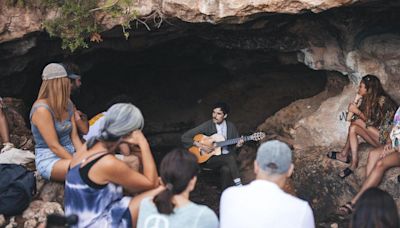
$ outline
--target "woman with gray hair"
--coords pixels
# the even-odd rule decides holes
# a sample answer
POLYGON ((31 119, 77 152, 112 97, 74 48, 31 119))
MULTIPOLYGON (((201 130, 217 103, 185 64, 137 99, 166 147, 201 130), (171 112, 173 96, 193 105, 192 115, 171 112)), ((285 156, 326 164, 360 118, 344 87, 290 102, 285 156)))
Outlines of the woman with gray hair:
POLYGON ((143 116, 138 108, 131 104, 120 103, 114 105, 108 109, 98 135, 89 139, 86 144, 86 148, 76 153, 70 164, 70 168, 66 177, 65 194, 65 211, 66 215, 77 214, 79 217, 78 227, 97 227, 101 226, 110 227, 130 227, 135 226, 137 214, 138 202, 138 198, 126 197, 123 196, 123 187, 129 190, 138 192, 152 189, 158 186, 158 176, 154 160, 151 153, 149 145, 141 130, 144 124, 143 116), (115 157, 115 152, 119 145, 124 144, 137 145, 141 150, 143 166, 143 174, 129 168, 127 164, 115 157))

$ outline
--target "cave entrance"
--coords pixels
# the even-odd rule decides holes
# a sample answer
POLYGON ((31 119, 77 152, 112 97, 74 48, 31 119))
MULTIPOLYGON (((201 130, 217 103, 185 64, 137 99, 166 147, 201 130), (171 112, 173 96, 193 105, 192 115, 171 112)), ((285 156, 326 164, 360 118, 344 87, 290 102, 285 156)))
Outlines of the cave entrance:
POLYGON ((246 134, 254 131, 267 117, 296 100, 312 96, 324 90, 326 82, 326 71, 315 71, 293 61, 296 57, 296 53, 286 53, 258 51, 248 51, 219 48, 208 42, 197 37, 189 36, 159 44, 143 50, 116 51, 103 49, 96 50, 75 56, 74 61, 79 64, 84 72, 82 80, 83 84, 80 92, 74 99, 78 108, 88 114, 89 118, 106 109, 106 105, 112 98, 122 94, 131 96, 133 101, 143 112, 145 119, 145 127, 144 131, 150 140, 151 146, 159 148, 168 148, 180 145, 180 135, 186 130, 210 118, 212 104, 217 101, 226 101, 231 107, 231 113, 229 119, 235 123, 241 133, 246 134))
MULTIPOLYGON (((296 64, 296 53, 286 53, 258 51, 248 51, 219 48, 206 41, 196 37, 190 36, 159 44, 144 50, 115 51, 102 49, 76 56, 75 61, 84 69, 83 84, 80 94, 75 98, 77 106, 90 117, 106 109, 106 104, 114 97, 124 94, 132 97, 133 103, 141 109, 145 118, 145 124, 144 133, 148 138, 157 162, 172 148, 181 145, 180 138, 183 132, 211 118, 211 106, 217 101, 226 101, 232 109, 229 119, 235 123, 241 134, 250 134, 271 115, 296 100, 316 95, 325 89, 327 78, 325 71, 314 71, 302 64, 296 64)), ((206 204, 218 212, 219 202, 218 177, 212 174, 203 173, 192 197, 195 202, 206 204)))

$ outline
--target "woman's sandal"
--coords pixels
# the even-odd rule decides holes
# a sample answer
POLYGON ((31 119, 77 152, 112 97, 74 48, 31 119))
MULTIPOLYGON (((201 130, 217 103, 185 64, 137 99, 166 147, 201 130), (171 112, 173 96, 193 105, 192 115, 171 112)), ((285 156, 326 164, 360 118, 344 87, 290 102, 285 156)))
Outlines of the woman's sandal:
POLYGON ((349 168, 348 167, 346 168, 342 171, 343 172, 339 174, 339 177, 343 179, 352 174, 354 172, 349 168))
POLYGON ((331 151, 327 153, 327 157, 331 159, 339 161, 345 163, 349 164, 351 161, 350 157, 348 156, 346 157, 346 161, 339 160, 337 157, 337 153, 338 154, 341 152, 331 151))
POLYGON ((351 202, 347 202, 347 203, 343 205, 338 208, 338 214, 342 216, 347 216, 351 214, 352 214, 353 210, 353 206, 351 202))

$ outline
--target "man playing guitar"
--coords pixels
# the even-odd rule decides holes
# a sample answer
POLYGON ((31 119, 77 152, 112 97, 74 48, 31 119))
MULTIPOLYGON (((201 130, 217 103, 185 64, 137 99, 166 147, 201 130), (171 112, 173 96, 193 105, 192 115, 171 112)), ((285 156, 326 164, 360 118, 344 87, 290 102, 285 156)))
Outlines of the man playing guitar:
MULTIPOLYGON (((219 102, 214 105, 212 111, 212 119, 205 122, 194 128, 189 130, 182 135, 181 139, 184 146, 188 148, 194 145, 200 148, 201 153, 208 153, 214 150, 214 146, 208 146, 194 141, 193 139, 196 134, 203 134, 208 136, 218 133, 216 134, 222 135, 226 139, 238 138, 239 134, 235 125, 231 122, 226 120, 229 112, 229 106, 223 102, 219 102)), ((209 158, 207 162, 203 163, 204 168, 219 169, 221 174, 221 186, 222 190, 230 186, 234 183, 236 185, 241 185, 241 181, 236 161, 235 149, 242 146, 244 141, 241 138, 236 145, 222 147, 222 154, 218 156, 213 156, 209 158)))

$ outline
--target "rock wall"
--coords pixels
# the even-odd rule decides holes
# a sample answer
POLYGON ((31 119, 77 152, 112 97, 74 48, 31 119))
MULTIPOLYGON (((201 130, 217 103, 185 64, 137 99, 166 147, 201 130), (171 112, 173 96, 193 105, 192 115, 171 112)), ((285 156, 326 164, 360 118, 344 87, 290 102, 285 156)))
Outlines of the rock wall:
MULTIPOLYGON (((327 1, 313 0, 260 0, 256 1, 248 0, 170 0, 165 0, 161 1, 155 0, 147 1, 145 0, 134 1, 127 10, 134 11, 141 17, 145 17, 157 14, 166 18, 178 18, 187 22, 198 22, 219 23, 228 20, 232 23, 241 23, 248 20, 253 15, 259 13, 288 13, 293 14, 311 11, 317 13, 332 8, 354 4, 358 0, 331 0, 327 1)), ((8 5, 6 0, 0 0, 0 43, 6 41, 19 38, 28 33, 43 30, 42 23, 47 19, 55 18, 59 12, 55 9, 50 9, 43 7, 31 7, 27 8, 15 7, 8 5)), ((97 16, 104 26, 109 29, 120 23, 118 19, 113 18, 108 15, 99 14, 97 16)))

